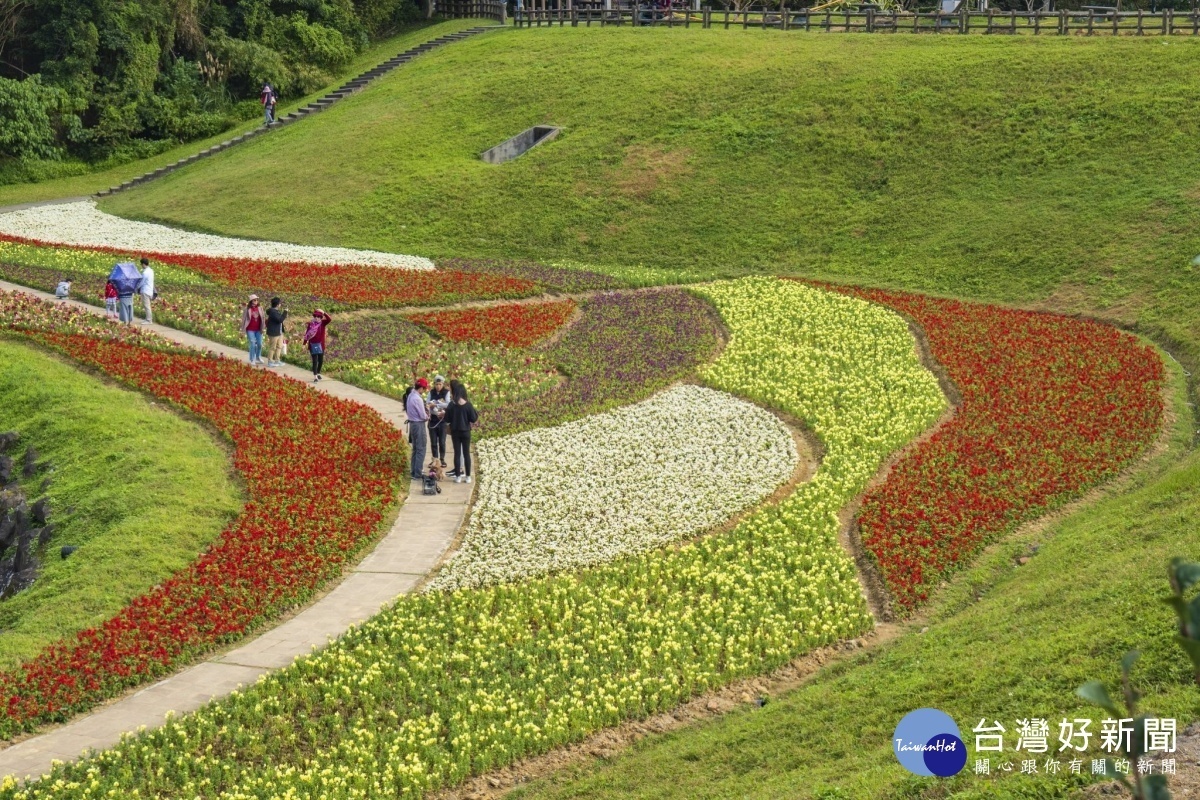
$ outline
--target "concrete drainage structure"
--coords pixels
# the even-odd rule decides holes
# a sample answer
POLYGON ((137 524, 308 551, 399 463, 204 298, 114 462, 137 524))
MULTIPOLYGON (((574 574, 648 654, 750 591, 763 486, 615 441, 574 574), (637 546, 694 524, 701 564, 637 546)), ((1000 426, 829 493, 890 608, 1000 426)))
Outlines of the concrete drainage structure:
POLYGON ((482 153, 480 157, 486 162, 493 164, 499 164, 512 160, 525 153, 534 147, 552 139, 556 137, 561 129, 553 126, 535 126, 482 153))

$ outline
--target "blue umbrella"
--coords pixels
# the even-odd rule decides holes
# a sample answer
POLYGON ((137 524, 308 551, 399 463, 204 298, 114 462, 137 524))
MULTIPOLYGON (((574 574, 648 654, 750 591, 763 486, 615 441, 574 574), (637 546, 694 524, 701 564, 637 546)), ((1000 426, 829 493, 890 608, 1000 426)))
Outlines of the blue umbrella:
POLYGON ((118 291, 118 295, 125 296, 134 294, 141 288, 142 276, 133 262, 122 262, 115 265, 109 277, 118 291))

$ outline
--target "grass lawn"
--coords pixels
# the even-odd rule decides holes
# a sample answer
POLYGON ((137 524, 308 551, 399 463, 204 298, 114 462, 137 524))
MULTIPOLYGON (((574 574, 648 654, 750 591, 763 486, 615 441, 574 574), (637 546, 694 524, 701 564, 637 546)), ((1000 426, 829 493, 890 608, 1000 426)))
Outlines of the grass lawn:
MULTIPOLYGON (((29 443, 52 465, 51 519, 58 527, 46 551, 41 574, 30 588, 0 603, 0 669, 9 669, 55 640, 104 621, 137 596, 192 561, 240 510, 243 497, 224 447, 208 430, 138 393, 116 387, 34 347, 0 337, 0 431, 18 430, 22 437, 13 450, 18 461, 29 443), (65 544, 80 548, 66 560, 59 559, 58 549, 65 544)), ((28 480, 27 497, 37 499, 44 475, 28 480)))
MULTIPOLYGON (((1200 152, 1196 147, 1200 40, 829 36, 761 31, 566 28, 496 33, 437 51, 309 122, 246 145, 103 203, 109 211, 225 233, 445 256, 516 256, 595 265, 646 283, 748 272, 783 272, 1093 314, 1136 327, 1170 349, 1190 370, 1200 362, 1200 269, 1189 264, 1200 248, 1200 152), (539 122, 566 126, 560 138, 503 167, 482 164, 477 153, 539 122)), ((1200 716, 1200 698, 1173 643, 1170 611, 1159 603, 1170 556, 1200 557, 1200 463, 1185 377, 1177 372, 1171 448, 1117 491, 1033 533, 1001 543, 950 586, 929 612, 928 632, 910 631, 889 646, 829 669, 806 687, 765 706, 645 743, 626 756, 558 776, 520 794, 525 797, 979 797, 1055 797, 1071 793, 1069 775, 930 783, 906 776, 891 756, 889 738, 898 719, 917 706, 940 706, 968 730, 982 718, 1002 720, 1011 732, 1018 717, 1105 716, 1073 700, 1073 689, 1088 678, 1116 679, 1119 656, 1133 646, 1145 652, 1136 674, 1153 713, 1189 720, 1200 716), (1012 564, 1035 541, 1041 547, 1026 566, 1012 564)))
MULTIPOLYGON (((260 113, 255 118, 210 138, 191 142, 174 147, 153 157, 101 169, 81 175, 34 183, 0 185, 0 206, 93 194, 217 144, 261 125, 262 118, 260 113)), ((395 35, 373 43, 340 72, 336 81, 326 88, 307 96, 279 104, 277 114, 280 118, 320 96, 345 80, 371 68, 385 60, 416 45, 445 34, 491 22, 487 20, 447 20, 408 26, 395 35)))

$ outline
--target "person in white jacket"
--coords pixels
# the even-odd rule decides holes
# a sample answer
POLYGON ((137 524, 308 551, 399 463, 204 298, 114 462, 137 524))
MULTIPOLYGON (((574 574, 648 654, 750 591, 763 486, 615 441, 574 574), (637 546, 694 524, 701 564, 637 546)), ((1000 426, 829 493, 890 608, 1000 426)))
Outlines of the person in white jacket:
POLYGON ((153 324, 152 311, 152 303, 156 296, 155 287, 155 278, 153 269, 149 265, 149 261, 146 257, 141 259, 142 273, 142 281, 140 290, 145 311, 145 317, 144 324, 153 324))

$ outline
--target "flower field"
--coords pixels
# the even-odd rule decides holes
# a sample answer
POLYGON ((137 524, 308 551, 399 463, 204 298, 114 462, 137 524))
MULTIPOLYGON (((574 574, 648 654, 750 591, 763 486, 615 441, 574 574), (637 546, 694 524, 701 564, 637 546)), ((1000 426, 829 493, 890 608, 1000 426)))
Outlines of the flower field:
POLYGON ((562 425, 484 441, 477 450, 484 468, 462 547, 430 585, 437 590, 483 585, 602 563, 641 552, 700 533, 757 504, 792 476, 799 459, 790 431, 777 417, 754 405, 712 389, 684 384, 637 404, 562 425))
POLYGON ((900 310, 924 328, 931 351, 963 394, 957 416, 895 465, 886 482, 865 494, 859 517, 863 546, 874 555, 896 604, 904 611, 926 600, 937 583, 975 554, 988 541, 1120 471, 1146 450, 1162 425, 1164 372, 1161 360, 1151 348, 1108 325, 1059 316, 879 290, 844 289, 851 294, 900 310))
POLYGON ((754 511, 732 530, 585 570, 483 588, 406 596, 320 653, 266 678, 247 690, 77 764, 58 766, 49 778, 23 789, 10 784, 0 787, 0 798, 198 797, 211 798, 309 797, 348 798, 418 795, 496 766, 571 741, 627 718, 665 710, 696 693, 781 664, 799 653, 863 631, 871 624, 852 564, 837 544, 837 511, 860 490, 890 452, 924 429, 945 407, 935 380, 920 366, 905 322, 878 306, 775 279, 745 279, 701 288, 719 308, 733 336, 723 356, 706 373, 713 385, 754 397, 806 420, 827 450, 815 477, 781 503, 754 511))
POLYGON ((309 391, 303 384, 254 371, 233 361, 175 349, 155 337, 22 295, 0 294, 0 329, 33 340, 129 385, 177 405, 211 423, 234 442, 234 465, 245 481, 249 498, 243 512, 191 566, 136 600, 103 625, 47 649, 17 670, 0 674, 0 733, 7 737, 40 723, 62 719, 126 688, 147 681, 216 644, 234 640, 261 621, 309 597, 320 584, 337 574, 346 560, 374 535, 393 500, 405 468, 399 432, 367 408, 309 391))
POLYGON ((453 341, 470 341, 514 347, 528 347, 551 335, 568 321, 577 308, 573 300, 531 304, 513 304, 480 308, 468 308, 409 315, 409 319, 432 330, 435 334, 453 341))
MULTIPOLYGON (((0 265, 25 265, 39 267, 51 272, 74 276, 78 279, 100 279, 100 287, 117 260, 111 252, 33 244, 0 235, 0 265)), ((208 279, 196 272, 168 264, 156 264, 156 279, 167 283, 187 285, 208 283, 208 279)))
MULTIPOLYGON (((560 386, 562 379, 552 362, 542 355, 525 353, 468 342, 448 342, 432 340, 422 336, 422 340, 381 357, 350 361, 335 361, 330 371, 336 378, 399 400, 417 377, 431 378, 438 373, 461 380, 469 387, 473 402, 483 409, 519 403, 560 386)), ((292 355, 293 359, 306 357, 301 353, 292 355)), ((330 352, 339 353, 335 345, 330 352)))
POLYGON ((621 281, 608 275, 582 269, 572 269, 545 265, 534 262, 494 259, 466 258, 448 258, 438 260, 438 267, 444 270, 502 275, 529 281, 547 288, 569 293, 610 290, 626 288, 621 281))
POLYGON ((187 256, 200 255, 216 259, 257 260, 332 265, 365 265, 408 270, 433 270, 433 263, 425 258, 374 251, 300 245, 273 241, 240 239, 193 232, 156 224, 125 219, 100 211, 91 199, 73 202, 37 206, 0 214, 0 233, 47 244, 89 248, 110 252, 170 254, 187 256))
POLYGON ((525 351, 531 356, 542 356, 566 377, 558 386, 538 395, 536 403, 507 403, 481 413, 479 432, 488 436, 553 425, 639 401, 694 373, 701 364, 713 358, 722 338, 720 325, 705 302, 678 288, 647 292, 618 292, 596 295, 581 303, 582 318, 568 327, 557 341, 525 351))
POLYGON ((176 284, 197 283, 199 278, 238 291, 244 301, 245 293, 303 295, 321 299, 327 305, 344 307, 387 307, 447 304, 470 299, 521 298, 539 293, 535 283, 519 278, 497 274, 440 270, 401 270, 362 264, 319 264, 265 260, 261 258, 164 253, 152 249, 130 250, 98 246, 84 250, 54 245, 45 241, 1 235, 8 258, 0 260, 6 270, 10 258, 16 265, 41 268, 73 278, 103 283, 116 260, 134 260, 146 255, 152 260, 161 294, 177 291, 176 284), (158 267, 167 267, 162 275, 157 274, 158 267))

